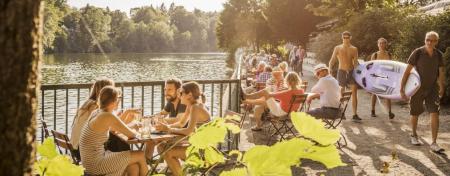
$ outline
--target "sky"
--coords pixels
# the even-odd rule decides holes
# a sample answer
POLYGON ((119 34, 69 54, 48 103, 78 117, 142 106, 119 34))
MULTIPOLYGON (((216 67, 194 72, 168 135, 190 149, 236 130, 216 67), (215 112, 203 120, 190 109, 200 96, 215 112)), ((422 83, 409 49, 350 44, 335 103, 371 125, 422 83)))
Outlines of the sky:
POLYGON ((156 6, 160 6, 164 2, 167 8, 168 8, 173 1, 177 5, 182 5, 191 12, 195 8, 199 9, 203 11, 221 11, 223 8, 223 3, 227 0, 68 0, 68 4, 75 7, 79 8, 83 7, 88 4, 98 7, 104 7, 102 8, 108 7, 112 10, 116 10, 118 9, 128 14, 130 9, 134 7, 148 6, 151 5, 156 6))

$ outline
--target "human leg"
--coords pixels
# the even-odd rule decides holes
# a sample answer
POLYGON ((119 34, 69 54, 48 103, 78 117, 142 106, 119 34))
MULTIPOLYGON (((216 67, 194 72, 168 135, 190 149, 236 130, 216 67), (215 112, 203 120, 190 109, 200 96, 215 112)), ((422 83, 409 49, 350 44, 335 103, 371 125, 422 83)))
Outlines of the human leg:
POLYGON ((186 147, 174 147, 174 148, 168 151, 163 157, 172 173, 177 176, 181 176, 182 174, 182 168, 179 159, 185 159, 186 157, 186 147))
POLYGON ((357 115, 357 102, 358 104, 357 96, 357 92, 358 86, 357 84, 353 84, 352 87, 352 105, 353 115, 354 113, 352 120, 355 121, 359 121, 363 120, 357 115))
POLYGON ((393 119, 395 116, 394 112, 393 114, 392 111, 391 104, 391 100, 387 99, 386 100, 386 104, 388 108, 389 114, 389 119, 393 119))
POLYGON ((376 99, 377 98, 375 94, 372 94, 371 99, 371 115, 372 117, 376 117, 375 111, 376 99))
POLYGON ((154 151, 156 144, 156 143, 150 140, 151 141, 147 141, 145 144, 145 156, 147 160, 151 160, 153 156, 154 151))
POLYGON ((133 151, 129 154, 131 154, 131 159, 130 157, 129 165, 136 164, 138 165, 139 169, 139 175, 142 176, 146 176, 144 175, 148 174, 148 169, 147 164, 145 160, 145 155, 143 151, 133 151))
POLYGON ((431 125, 432 139, 432 143, 436 143, 437 135, 438 137, 439 121, 439 114, 437 113, 430 113, 431 121, 431 125))
POLYGON ((266 108, 266 106, 262 105, 257 105, 256 107, 255 105, 254 112, 254 116, 253 116, 255 120, 256 124, 256 125, 253 129, 257 131, 260 129, 261 129, 262 125, 262 116, 266 108))
POLYGON ((136 164, 132 164, 128 165, 126 170, 127 176, 138 176, 139 174, 139 165, 135 163, 136 164))

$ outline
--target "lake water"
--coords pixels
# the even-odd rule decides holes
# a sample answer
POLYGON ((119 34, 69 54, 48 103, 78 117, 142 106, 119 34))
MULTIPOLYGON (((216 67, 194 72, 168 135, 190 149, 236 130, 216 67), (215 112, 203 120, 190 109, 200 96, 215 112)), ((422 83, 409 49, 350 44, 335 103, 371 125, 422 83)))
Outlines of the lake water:
MULTIPOLYGON (((44 55, 44 63, 42 67, 42 84, 67 84, 92 83, 96 78, 105 77, 112 79, 116 82, 140 82, 160 80, 175 76, 183 80, 219 79, 228 79, 231 75, 234 69, 227 67, 227 55, 220 53, 184 54, 142 54, 131 53, 127 54, 107 54, 106 56, 99 54, 70 54, 44 55)), ((67 91, 68 97, 66 101, 66 94, 65 90, 50 91, 45 91, 44 96, 44 118, 50 129, 55 129, 61 132, 70 132, 73 118, 79 105, 78 100, 78 94, 76 89, 71 89, 67 91), (52 107, 56 105, 56 109, 52 107), (56 125, 54 122, 56 118, 56 125)), ((144 92, 143 101, 141 97, 142 88, 138 87, 134 88, 134 98, 132 98, 132 91, 130 87, 125 88, 123 94, 124 99, 123 101, 124 107, 129 107, 133 104, 134 107, 139 107, 144 109, 144 114, 149 114, 158 112, 162 109, 161 100, 162 89, 159 85, 152 90, 151 87, 145 87, 144 92)), ((219 85, 214 86, 215 91, 214 94, 210 94, 212 87, 207 85, 204 90, 207 98, 207 106, 214 106, 211 110, 213 114, 218 114, 218 107, 219 85)), ((89 89, 81 89, 79 100, 82 102, 87 99, 89 93, 89 89)), ((39 99, 39 116, 43 116, 41 109, 42 103, 39 99)), ((38 130, 38 137, 40 137, 40 130, 38 130)))
POLYGON ((233 70, 226 65, 227 55, 219 53, 183 54, 172 54, 126 53, 118 54, 65 54, 45 55, 42 70, 43 80, 42 84, 63 84, 92 83, 96 78, 103 77, 110 78, 117 82, 137 82, 163 80, 171 76, 175 76, 183 80, 202 79, 227 79, 233 70))

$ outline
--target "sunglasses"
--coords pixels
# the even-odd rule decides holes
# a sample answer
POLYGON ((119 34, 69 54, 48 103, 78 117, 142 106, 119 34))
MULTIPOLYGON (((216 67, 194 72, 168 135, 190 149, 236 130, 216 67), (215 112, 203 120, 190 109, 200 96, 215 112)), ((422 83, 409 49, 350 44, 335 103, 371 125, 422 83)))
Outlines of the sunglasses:
POLYGON ((437 42, 437 40, 431 39, 426 39, 426 42, 437 42))
POLYGON ((350 39, 352 37, 346 36, 341 38, 345 39, 350 39))

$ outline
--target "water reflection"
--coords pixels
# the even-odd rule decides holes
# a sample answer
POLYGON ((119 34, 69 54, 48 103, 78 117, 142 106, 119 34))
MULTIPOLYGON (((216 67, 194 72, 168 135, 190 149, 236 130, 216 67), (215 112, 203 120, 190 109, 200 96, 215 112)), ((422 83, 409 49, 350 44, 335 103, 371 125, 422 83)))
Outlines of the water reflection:
POLYGON ((219 53, 185 54, 161 54, 139 53, 122 53, 118 54, 107 54, 106 57, 100 54, 57 54, 44 56, 44 65, 42 69, 43 80, 43 84, 63 84, 86 83, 92 83, 97 77, 107 77, 119 82, 149 81, 162 80, 172 75, 184 80, 189 79, 224 79, 228 78, 227 73, 231 72, 231 68, 227 68, 226 59, 226 55, 219 53))

